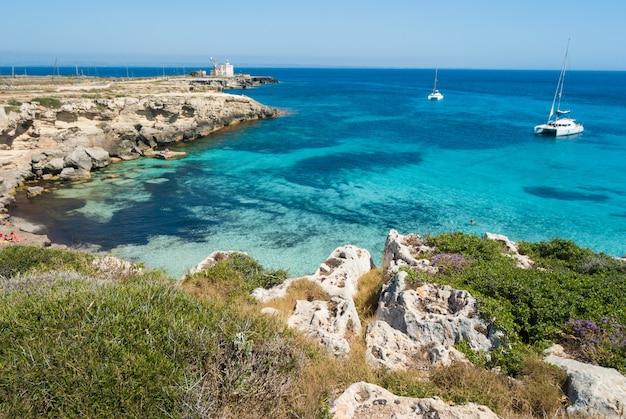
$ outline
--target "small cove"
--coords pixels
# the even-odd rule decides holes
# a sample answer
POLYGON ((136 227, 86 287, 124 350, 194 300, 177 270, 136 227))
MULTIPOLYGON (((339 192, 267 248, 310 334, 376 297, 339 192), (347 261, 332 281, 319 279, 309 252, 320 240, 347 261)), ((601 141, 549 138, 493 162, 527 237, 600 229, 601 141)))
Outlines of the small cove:
POLYGON ((435 103, 425 100, 432 83, 431 70, 285 69, 250 69, 245 72, 275 76, 281 83, 238 92, 285 111, 281 118, 244 124, 197 141, 175 145, 171 148, 189 152, 185 159, 166 161, 148 158, 116 164, 95 173, 91 181, 70 185, 53 185, 55 191, 31 200, 20 199, 20 207, 14 215, 46 223, 52 241, 98 249, 168 271, 175 279, 215 250, 242 250, 269 268, 287 268, 292 275, 311 274, 338 245, 351 244, 369 250, 378 265, 388 229, 425 234, 459 231, 480 235, 487 231, 506 235, 515 240, 539 241, 558 237, 573 240, 580 246, 618 256, 626 253, 626 183, 626 133, 620 121, 626 120, 626 73, 568 72, 567 105, 587 127, 581 137, 555 140, 533 136, 532 127, 546 118, 557 71, 503 71, 439 70, 439 87, 446 99, 435 103), (606 91, 612 85, 611 96, 599 102, 590 92, 606 91))

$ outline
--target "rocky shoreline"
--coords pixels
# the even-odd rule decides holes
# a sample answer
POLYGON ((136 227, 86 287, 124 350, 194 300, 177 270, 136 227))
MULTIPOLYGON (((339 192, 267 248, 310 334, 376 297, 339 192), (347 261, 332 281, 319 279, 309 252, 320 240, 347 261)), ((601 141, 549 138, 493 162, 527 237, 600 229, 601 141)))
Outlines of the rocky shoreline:
POLYGON ((0 233, 7 234, 18 229, 26 239, 24 244, 52 245, 48 239, 40 234, 41 227, 10 217, 11 209, 16 205, 15 192, 28 187, 27 195, 33 197, 42 192, 44 188, 27 186, 29 181, 48 180, 71 181, 89 179, 92 171, 114 163, 144 157, 153 157, 158 149, 167 147, 176 142, 196 140, 226 127, 249 121, 278 117, 280 113, 278 109, 263 105, 246 96, 223 93, 225 89, 240 89, 279 82, 271 77, 239 75, 232 77, 184 77, 141 79, 101 79, 87 80, 70 77, 55 78, 43 77, 20 77, 0 86, 0 233))
MULTIPOLYGON (((428 282, 412 285, 406 280, 408 269, 433 275, 440 269, 429 260, 419 256, 436 251, 418 234, 403 235, 391 229, 387 236, 383 252, 382 274, 383 282, 373 319, 365 326, 361 323, 355 301, 360 279, 375 267, 369 251, 350 245, 342 246, 334 250, 312 275, 290 279, 269 289, 256 288, 251 295, 263 305, 261 312, 284 320, 288 326, 311 338, 339 359, 346 357, 353 349, 353 336, 363 336, 365 343, 365 360, 370 368, 391 371, 409 371, 417 375, 428 376, 429 372, 440 366, 472 362, 453 346, 463 340, 472 350, 488 352, 505 344, 504 334, 482 318, 478 301, 468 291, 428 282), (328 299, 297 300, 286 312, 277 308, 293 283, 302 280, 314 282, 327 294, 328 299)), ((491 419, 500 418, 489 407, 474 403, 459 405, 448 404, 438 398, 419 398, 401 397, 371 383, 359 382, 350 385, 334 402, 331 411, 332 417, 345 419, 405 417, 418 418, 470 418, 491 419)), ((573 417, 623 417, 626 403, 626 378, 616 370, 579 362, 565 352, 561 346, 555 345, 545 351, 544 361, 563 369, 567 375, 566 391, 568 400, 565 415, 573 417)), ((497 241, 504 256, 512 258, 519 269, 535 269, 535 262, 518 251, 518 244, 499 234, 485 233, 483 240, 497 241)), ((203 271, 237 252, 215 252, 191 270, 190 274, 203 271)))

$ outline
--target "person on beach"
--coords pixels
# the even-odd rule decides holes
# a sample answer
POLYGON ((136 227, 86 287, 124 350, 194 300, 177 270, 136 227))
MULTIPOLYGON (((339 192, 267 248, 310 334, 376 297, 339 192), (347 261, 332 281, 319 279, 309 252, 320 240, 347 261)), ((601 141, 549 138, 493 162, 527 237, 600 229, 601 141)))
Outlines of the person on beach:
POLYGON ((18 242, 23 240, 23 238, 19 237, 13 232, 11 232, 6 238, 7 241, 12 242, 18 242))

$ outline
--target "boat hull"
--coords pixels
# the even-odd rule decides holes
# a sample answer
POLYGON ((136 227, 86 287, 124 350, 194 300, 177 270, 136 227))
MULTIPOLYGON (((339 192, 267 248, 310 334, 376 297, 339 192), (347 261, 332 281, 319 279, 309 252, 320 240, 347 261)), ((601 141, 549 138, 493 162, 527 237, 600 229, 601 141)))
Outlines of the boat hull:
POLYGON ((432 93, 428 95, 428 100, 441 100, 443 99, 443 95, 442 94, 437 92, 438 93, 432 93))
POLYGON ((541 124, 534 127, 534 133, 538 135, 556 137, 574 135, 582 133, 584 129, 583 125, 574 121, 570 119, 558 119, 545 124, 541 124))

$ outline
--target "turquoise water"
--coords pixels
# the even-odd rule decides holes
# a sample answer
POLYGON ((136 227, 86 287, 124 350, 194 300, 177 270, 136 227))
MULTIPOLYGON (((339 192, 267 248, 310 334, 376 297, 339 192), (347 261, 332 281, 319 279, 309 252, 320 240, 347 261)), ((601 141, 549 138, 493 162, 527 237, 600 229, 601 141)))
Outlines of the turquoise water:
POLYGON ((17 215, 46 221, 52 241, 97 248, 165 270, 175 278, 216 250, 240 250, 248 253, 268 268, 287 268, 292 275, 311 274, 337 246, 352 244, 369 250, 379 266, 388 229, 403 233, 433 234, 458 231, 481 235, 487 231, 506 235, 513 240, 540 241, 558 237, 572 240, 581 246, 620 257, 626 249, 626 72, 568 72, 562 105, 572 109, 572 116, 585 124, 585 133, 575 138, 551 139, 533 136, 533 127, 547 119, 559 71, 482 71, 440 69, 438 87, 446 98, 439 102, 428 102, 434 70, 298 69, 246 69, 249 74, 275 76, 281 83, 232 93, 246 95, 284 111, 281 118, 248 123, 202 139, 170 148, 189 152, 187 159, 168 161, 144 159, 113 165, 95 174, 93 181, 59 188, 55 192, 21 204, 17 215))

